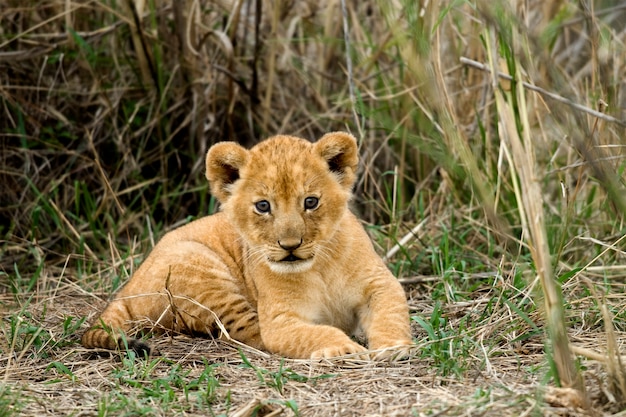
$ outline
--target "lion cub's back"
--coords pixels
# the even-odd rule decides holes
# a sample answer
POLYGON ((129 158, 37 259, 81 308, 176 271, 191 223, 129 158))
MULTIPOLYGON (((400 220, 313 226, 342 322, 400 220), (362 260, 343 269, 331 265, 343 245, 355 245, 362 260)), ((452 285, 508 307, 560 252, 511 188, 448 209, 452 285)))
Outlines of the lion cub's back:
POLYGON ((180 241, 194 241, 199 242, 215 250, 219 250, 224 244, 228 245, 230 239, 238 235, 223 212, 218 213, 200 218, 170 231, 162 237, 157 246, 168 245, 180 241))
POLYGON ((206 278, 201 271, 213 269, 221 270, 220 274, 226 273, 232 276, 232 280, 245 286, 242 268, 243 252, 240 237, 222 212, 195 220, 188 224, 173 230, 164 235, 118 295, 120 297, 149 292, 159 292, 165 287, 167 276, 171 274, 170 286, 175 287, 186 287, 194 281, 202 283, 206 278))
POLYGON ((212 253, 237 274, 242 270, 243 255, 243 248, 241 238, 223 212, 218 213, 200 218, 169 232, 163 236, 149 257, 158 260, 160 253, 155 258, 154 252, 166 253, 168 258, 176 259, 180 262, 185 263, 184 246, 194 244, 205 247, 207 251, 212 253), (180 257, 173 256, 175 252, 181 252, 180 257))

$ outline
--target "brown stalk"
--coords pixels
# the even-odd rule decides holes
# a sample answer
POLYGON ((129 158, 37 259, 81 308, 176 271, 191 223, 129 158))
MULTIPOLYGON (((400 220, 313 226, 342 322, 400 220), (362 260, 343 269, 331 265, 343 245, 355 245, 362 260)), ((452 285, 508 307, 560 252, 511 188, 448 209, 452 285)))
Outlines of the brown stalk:
POLYGON ((142 81, 145 87, 152 83, 159 94, 156 96, 160 98, 159 85, 153 63, 150 54, 146 39, 144 34, 140 16, 144 14, 145 0, 127 0, 126 6, 129 14, 132 18, 133 23, 131 26, 131 35, 140 71, 142 75, 142 81))
POLYGON ((267 131, 269 121, 271 117, 270 115, 272 111, 272 97, 274 93, 276 70, 276 60, 278 52, 278 45, 279 41, 278 36, 278 29, 280 22, 280 17, 283 4, 282 0, 273 1, 273 7, 270 9, 271 13, 271 27, 270 38, 274 39, 274 41, 267 44, 267 60, 266 75, 267 79, 265 89, 265 96, 262 102, 262 114, 261 125, 263 129, 267 131))
MULTIPOLYGON (((492 75, 492 84, 496 93, 496 105, 502 125, 502 141, 510 150, 511 162, 519 179, 521 189, 517 199, 524 230, 543 292, 545 315, 548 333, 552 348, 552 354, 561 385, 567 388, 574 388, 578 391, 582 403, 588 406, 589 402, 585 390, 581 374, 577 371, 569 345, 562 295, 554 277, 544 218, 543 197, 539 186, 534 145, 531 138, 523 89, 517 88, 509 92, 498 88, 497 69, 498 56, 494 54, 495 47, 488 41, 487 49, 492 75), (511 105, 513 93, 517 96, 521 121, 524 126, 520 137, 516 126, 514 111, 511 105)), ((486 31, 484 36, 491 40, 492 34, 486 31)))

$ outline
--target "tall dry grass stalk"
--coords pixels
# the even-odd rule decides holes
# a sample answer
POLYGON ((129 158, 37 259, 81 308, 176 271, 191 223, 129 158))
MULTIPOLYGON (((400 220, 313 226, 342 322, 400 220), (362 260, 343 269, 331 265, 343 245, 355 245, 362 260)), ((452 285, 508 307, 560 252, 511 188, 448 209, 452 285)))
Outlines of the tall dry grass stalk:
MULTIPOLYGON (((537 140, 531 136, 537 130, 532 127, 529 116, 537 105, 529 106, 522 74, 527 70, 516 55, 522 51, 533 51, 537 47, 529 39, 526 32, 514 23, 516 19, 503 8, 500 15, 491 14, 491 9, 487 14, 492 21, 500 23, 491 26, 497 30, 487 30, 484 36, 493 89, 496 93, 496 107, 504 152, 513 170, 512 175, 518 176, 519 182, 513 181, 522 223, 523 236, 528 245, 541 286, 551 353, 562 386, 576 388, 579 396, 577 402, 586 408, 590 405, 582 375, 575 365, 569 339, 564 300, 553 270, 554 261, 548 240, 545 211, 547 206, 540 184, 543 173, 539 167, 541 159, 537 156, 537 140), (514 71, 511 83, 500 83, 497 75, 503 66, 514 71)), ((603 159, 600 148, 586 145, 582 153, 595 171, 601 173, 598 177, 603 187, 624 215, 622 195, 616 196, 615 188, 622 188, 616 180, 618 176, 608 168, 599 168, 597 161, 603 159)), ((601 298, 592 290, 601 308, 608 341, 606 353, 613 358, 618 358, 612 320, 601 298)), ((607 370, 615 384, 615 393, 623 392, 624 370, 619 360, 606 360, 607 370)), ((594 112, 568 102, 572 106, 587 113, 623 126, 623 121, 594 112)), ((580 135, 575 135, 574 141, 580 148, 580 135)), ((560 99, 556 94, 545 94, 554 99, 560 99)), ((571 127, 584 129, 585 124, 571 127)), ((567 123, 567 119, 561 118, 558 122, 567 123)), ((593 120, 594 130, 599 120, 593 120)), ((534 96, 532 102, 538 102, 534 96)), ((483 3, 484 10, 488 10, 483 3)))
MULTIPOLYGON (((521 81, 517 79, 507 86, 501 86, 497 76, 502 58, 494 52, 497 48, 493 33, 486 30, 485 34, 487 54, 491 69, 493 89, 496 93, 496 107, 500 123, 499 130, 501 137, 503 149, 509 163, 514 169, 511 174, 517 176, 519 180, 515 191, 522 223, 522 238, 528 244, 542 289, 546 321, 553 357, 561 384, 566 387, 578 389, 582 404, 588 405, 583 380, 575 365, 569 344, 563 299, 554 275, 551 253, 549 248, 546 229, 543 197, 538 179, 540 175, 538 171, 535 145, 530 135, 531 129, 527 115, 529 110, 526 105, 526 92, 521 86, 521 81), (518 109, 514 108, 513 103, 517 103, 518 109)), ((505 47, 516 48, 517 45, 509 45, 505 47)))

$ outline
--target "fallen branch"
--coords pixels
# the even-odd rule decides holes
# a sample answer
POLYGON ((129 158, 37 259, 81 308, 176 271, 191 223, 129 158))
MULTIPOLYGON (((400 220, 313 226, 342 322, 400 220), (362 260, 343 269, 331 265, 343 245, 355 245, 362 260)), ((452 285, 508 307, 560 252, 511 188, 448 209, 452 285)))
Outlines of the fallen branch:
POLYGON ((417 225, 406 235, 396 244, 391 248, 383 258, 384 261, 387 262, 403 247, 411 240, 416 237, 418 233, 424 226, 427 222, 429 218, 427 215, 421 222, 417 225))
MULTIPOLYGON (((620 125, 626 127, 626 121, 621 120, 585 106, 581 105, 561 96, 529 83, 521 81, 523 87, 529 90, 537 92, 556 101, 566 104, 576 109, 584 112, 606 121, 615 123, 620 125)), ((461 63, 462 63, 489 73, 491 72, 488 66, 477 61, 472 60, 468 58, 462 57, 460 59, 461 63)), ((506 80, 513 81, 513 77, 505 73, 497 72, 498 77, 506 80)))

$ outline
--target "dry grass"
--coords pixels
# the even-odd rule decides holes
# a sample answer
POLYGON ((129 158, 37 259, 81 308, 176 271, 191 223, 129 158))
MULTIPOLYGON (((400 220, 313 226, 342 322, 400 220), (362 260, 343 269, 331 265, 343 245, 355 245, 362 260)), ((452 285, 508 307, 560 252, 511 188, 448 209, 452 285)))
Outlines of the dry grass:
POLYGON ((624 214, 626 210, 624 178, 626 140, 626 7, 617 1, 525 1, 499 2, 329 1, 105 1, 46 0, 37 2, 0 0, 0 359, 3 382, 0 388, 0 415, 185 414, 270 415, 297 411, 303 415, 607 415, 623 410, 626 393, 623 353, 626 339, 624 214), (284 131, 313 139, 333 129, 348 129, 359 135, 363 163, 354 203, 394 272, 407 285, 417 345, 413 356, 397 364, 316 364, 286 361, 273 357, 245 350, 249 366, 231 343, 165 337, 155 340, 167 359, 144 362, 112 357, 95 358, 77 345, 78 335, 107 299, 166 230, 215 209, 204 180, 202 156, 211 144, 228 138, 249 146, 265 136, 284 131), (346 38, 352 63, 348 67, 346 38))
MULTIPOLYGON (((226 342, 177 336, 173 338, 163 336, 152 340, 164 356, 147 362, 138 360, 130 365, 117 355, 103 352, 99 355, 77 346, 77 335, 64 339, 62 324, 68 316, 78 317, 94 315, 94 309, 105 305, 101 299, 84 292, 64 279, 59 279, 55 291, 43 292, 27 306, 28 314, 21 317, 28 325, 43 329, 42 341, 24 347, 30 336, 24 333, 9 351, 15 353, 0 358, 5 364, 2 377, 4 384, 16 393, 14 404, 3 404, 5 416, 13 407, 21 415, 96 415, 100 409, 112 408, 107 414, 137 413, 151 405, 163 411, 151 411, 149 415, 206 415, 208 409, 195 405, 202 391, 191 389, 187 392, 182 388, 196 379, 210 366, 214 366, 213 375, 219 382, 212 393, 212 414, 249 415, 255 409, 263 416, 291 412, 285 401, 294 401, 301 415, 408 415, 412 412, 418 415, 587 415, 570 391, 544 385, 546 363, 540 334, 514 342, 525 330, 519 327, 519 318, 504 304, 493 306, 490 316, 481 318, 481 312, 489 301, 488 293, 469 302, 451 304, 444 309, 452 328, 462 327, 467 315, 474 317, 475 326, 466 330, 462 336, 473 341, 468 354, 455 351, 467 370, 461 375, 440 375, 436 359, 418 354, 431 342, 425 340, 423 331, 415 327, 415 335, 419 342, 413 357, 394 363, 364 362, 350 360, 315 363, 299 360, 285 360, 241 347, 246 358, 256 369, 247 366, 236 345, 226 342), (166 402, 159 396, 171 386, 179 387, 166 402), (122 401, 120 395, 130 399, 123 408, 115 408, 110 404, 122 401), (62 363, 68 371, 55 367, 52 363, 62 363), (52 346, 57 342, 67 342, 67 346, 52 346), (155 380, 160 382, 160 391, 154 387, 155 380)), ((585 361, 590 398, 596 414, 618 410, 618 405, 610 401, 610 383, 598 361, 585 361)), ((604 342, 602 330, 597 327, 598 316, 573 328, 570 337, 578 348, 594 350, 604 342)), ((427 294, 428 284, 419 289, 408 292, 412 311, 427 317, 433 310, 427 294)), ((575 306, 577 311, 593 310, 593 300, 586 300, 575 306)), ((15 307, 13 297, 6 296, 1 300, 5 306, 15 307)), ((622 282, 614 292, 626 291, 622 282)), ((618 299, 609 304, 613 307, 620 304, 618 299)), ((618 337, 624 338, 624 331, 617 331, 618 337)), ((6 333, 2 340, 12 340, 6 333)))

